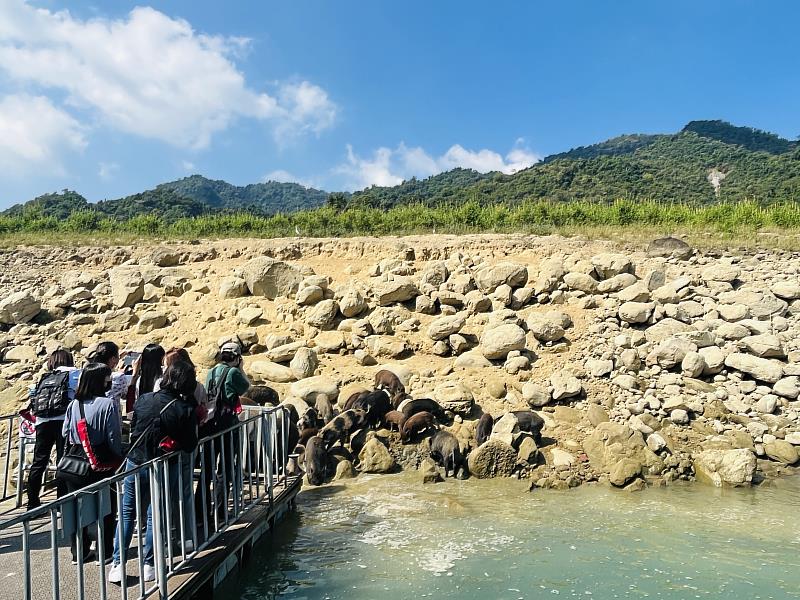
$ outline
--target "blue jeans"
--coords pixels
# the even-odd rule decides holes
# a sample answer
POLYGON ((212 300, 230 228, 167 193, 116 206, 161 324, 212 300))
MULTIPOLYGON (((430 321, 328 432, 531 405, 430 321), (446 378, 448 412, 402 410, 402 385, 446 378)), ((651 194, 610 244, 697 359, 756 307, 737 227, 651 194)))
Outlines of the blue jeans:
MULTIPOLYGON (((131 543, 135 525, 137 512, 135 488, 135 480, 138 476, 140 484, 140 507, 143 511, 146 507, 147 520, 142 559, 146 565, 154 566, 152 518, 152 511, 148 470, 144 470, 139 473, 129 475, 124 479, 123 488, 122 513, 118 518, 117 527, 114 537, 113 564, 117 566, 120 562, 120 550, 119 539, 121 527, 123 540, 126 550, 126 555, 131 543)), ((128 459, 126 463, 126 470, 135 469, 138 465, 128 459)))

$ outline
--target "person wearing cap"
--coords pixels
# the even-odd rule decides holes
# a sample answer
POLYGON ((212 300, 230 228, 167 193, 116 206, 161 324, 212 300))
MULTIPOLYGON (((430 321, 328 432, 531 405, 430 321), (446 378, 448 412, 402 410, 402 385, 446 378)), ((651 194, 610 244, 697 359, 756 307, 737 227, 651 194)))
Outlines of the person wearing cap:
MULTIPOLYGON (((235 341, 228 341, 221 346, 217 358, 217 363, 208 374, 206 383, 209 411, 214 415, 202 426, 200 434, 201 438, 226 430, 238 422, 238 415, 241 411, 240 397, 248 391, 251 385, 243 370, 243 362, 241 346, 235 341)), ((214 455, 206 460, 205 494, 198 485, 195 495, 195 515, 209 514, 211 499, 210 487, 214 469, 220 456, 219 445, 225 445, 224 460, 219 460, 218 478, 222 479, 224 474, 227 490, 219 490, 227 496, 232 486, 234 490, 234 498, 238 491, 236 471, 241 465, 228 449, 239 447, 240 442, 236 431, 224 435, 222 441, 218 440, 213 446, 214 455), (205 495, 205 507, 202 499, 205 495)), ((220 510, 223 498, 217 497, 217 509, 220 510)))
MULTIPOLYGON (((240 397, 249 390, 251 385, 243 370, 243 361, 241 347, 236 341, 229 341, 222 345, 217 357, 217 363, 208 374, 205 388, 210 391, 219 389, 219 393, 209 393, 208 402, 221 401, 223 406, 213 406, 215 430, 219 431, 235 424, 238 414, 241 410, 240 397)), ((209 407, 210 412, 213 407, 209 407)))

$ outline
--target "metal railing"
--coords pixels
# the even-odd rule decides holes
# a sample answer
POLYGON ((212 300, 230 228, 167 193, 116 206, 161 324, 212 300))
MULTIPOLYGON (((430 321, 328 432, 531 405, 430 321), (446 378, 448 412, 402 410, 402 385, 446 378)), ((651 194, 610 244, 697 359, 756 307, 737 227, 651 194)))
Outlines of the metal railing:
POLYGON ((25 453, 28 446, 33 447, 34 441, 32 437, 19 436, 19 428, 20 416, 16 414, 0 416, 0 502, 4 502, 12 498, 17 498, 13 509, 22 505, 22 482, 26 468, 25 453), (16 466, 13 462, 16 457, 16 466))
POLYGON ((138 465, 127 462, 126 470, 0 524, 0 566, 4 573, 15 572, 17 576, 3 580, 4 598, 9 586, 19 586, 19 592, 7 596, 24 600, 109 598, 140 599, 156 592, 159 598, 167 598, 168 579, 256 505, 272 501, 276 486, 288 486, 288 411, 283 407, 270 408, 246 407, 238 424, 201 440, 193 453, 178 451, 138 465), (120 583, 110 584, 107 564, 122 564, 120 583), (74 568, 61 568, 71 550, 74 568), (94 550, 90 550, 89 540, 94 539, 94 550), (135 536, 134 548, 127 548, 135 536), (116 561, 112 560, 112 539, 116 561))

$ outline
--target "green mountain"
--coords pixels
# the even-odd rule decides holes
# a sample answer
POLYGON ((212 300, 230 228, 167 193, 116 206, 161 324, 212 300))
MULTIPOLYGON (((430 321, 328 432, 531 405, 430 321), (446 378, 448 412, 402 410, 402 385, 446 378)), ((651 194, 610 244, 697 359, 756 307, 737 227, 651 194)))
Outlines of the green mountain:
POLYGON ((385 187, 373 186, 353 194, 350 201, 350 206, 388 207, 401 203, 407 203, 420 202, 432 205, 447 202, 460 202, 463 190, 478 183, 502 174, 496 173, 483 174, 471 169, 456 168, 452 170, 420 180, 413 178, 393 187, 385 187))
POLYGON ((170 191, 180 196, 194 200, 216 210, 245 210, 268 214, 279 212, 289 212, 316 207, 325 203, 328 195, 325 191, 305 187, 296 183, 284 183, 272 181, 244 186, 236 186, 221 180, 210 180, 199 175, 193 175, 176 181, 162 184, 156 187, 155 191, 170 191))
POLYGON ((527 169, 509 176, 498 172, 483 174, 462 167, 420 180, 414 178, 392 187, 371 187, 351 194, 326 192, 292 183, 269 182, 240 186, 195 175, 159 185, 155 189, 119 199, 91 203, 74 191, 45 195, 0 213, 9 216, 66 218, 75 211, 90 211, 121 220, 148 213, 169 220, 211 213, 244 211, 264 215, 315 208, 327 203, 339 209, 352 205, 385 208, 403 204, 451 205, 473 200, 482 203, 516 203, 528 198, 558 201, 581 199, 608 201, 623 198, 677 202, 710 203, 717 201, 800 201, 800 144, 757 129, 735 126, 722 121, 692 121, 678 133, 625 135, 553 155, 527 169))
POLYGON ((693 132, 702 137, 716 140, 728 144, 741 146, 748 150, 756 152, 767 152, 773 154, 787 153, 797 146, 797 142, 792 142, 772 133, 749 127, 739 127, 720 120, 710 121, 692 121, 683 128, 682 132, 693 132))
POLYGON ((373 206, 387 207, 402 203, 417 202, 434 205, 449 199, 476 200, 482 203, 514 203, 527 199, 569 200, 573 199, 612 200, 622 198, 703 203, 752 199, 760 201, 800 200, 800 145, 772 134, 749 128, 738 127, 719 121, 694 121, 677 134, 641 135, 624 135, 593 145, 550 156, 529 168, 512 175, 490 173, 465 186, 448 185, 446 173, 429 179, 436 181, 435 193, 424 194, 404 184, 389 188, 373 188, 352 194, 351 203, 367 203, 373 206))
POLYGON ((159 185, 154 189, 118 199, 106 200, 93 204, 74 191, 64 190, 60 193, 46 194, 26 203, 13 206, 0 214, 7 216, 52 216, 63 220, 73 212, 85 210, 98 212, 101 216, 124 220, 138 215, 152 214, 173 222, 176 218, 197 216, 208 213, 245 211, 257 214, 270 215, 279 212, 289 212, 322 206, 329 195, 325 192, 293 183, 267 182, 239 187, 220 180, 214 181, 198 175, 159 185))

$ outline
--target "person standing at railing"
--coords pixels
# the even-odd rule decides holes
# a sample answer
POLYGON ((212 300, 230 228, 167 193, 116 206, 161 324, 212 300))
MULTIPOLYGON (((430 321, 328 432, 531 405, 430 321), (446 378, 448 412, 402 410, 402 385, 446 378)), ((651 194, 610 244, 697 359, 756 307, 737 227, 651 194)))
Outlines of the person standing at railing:
MULTIPOLYGON (((182 473, 179 481, 182 485, 181 495, 183 500, 184 509, 183 522, 185 539, 187 543, 187 552, 191 552, 196 544, 194 525, 196 521, 193 498, 193 474, 195 462, 195 454, 196 450, 188 451, 182 449, 180 465, 182 473)), ((213 414, 209 409, 207 394, 205 387, 197 381, 193 395, 196 405, 196 414, 198 427, 202 428, 204 424, 213 414)), ((195 367, 188 352, 185 348, 171 348, 164 357, 164 367, 167 369, 176 362, 183 361, 195 367)), ((179 500, 173 496, 173 505, 172 509, 175 516, 174 522, 180 522, 179 500)), ((155 382, 154 391, 159 391, 163 380, 159 379, 155 382)))
POLYGON ((94 350, 88 354, 87 358, 93 362, 102 363, 109 367, 112 373, 112 382, 110 390, 106 393, 106 397, 113 399, 121 406, 126 399, 127 394, 131 379, 131 376, 121 371, 115 371, 120 361, 120 354, 119 347, 113 342, 109 341, 105 341, 98 344, 94 350))
POLYGON ((136 400, 140 395, 155 391, 155 384, 163 377, 163 360, 165 356, 165 351, 159 344, 148 344, 143 350, 141 355, 137 358, 132 367, 132 372, 126 393, 126 413, 131 413, 136 400))
MULTIPOLYGON (((194 395, 196 387, 196 373, 192 364, 182 361, 176 361, 165 371, 160 391, 141 395, 136 402, 131 423, 131 448, 127 457, 126 470, 133 470, 151 459, 179 450, 191 452, 197 447, 198 431, 194 395)), ((145 535, 144 554, 140 559, 144 564, 143 569, 145 582, 155 580, 151 494, 149 472, 145 469, 125 478, 123 488, 122 513, 119 517, 114 538, 113 565, 108 577, 110 583, 120 583, 125 570, 121 562, 121 542, 127 550, 130 545, 135 525, 137 510, 147 511, 147 522, 145 535), (136 485, 138 476, 140 496, 137 508, 136 485)), ((170 482, 177 481, 177 462, 170 463, 169 474, 170 482)), ((175 482, 170 489, 178 488, 175 482)), ((160 542, 168 543, 168 537, 160 542)))
MULTIPOLYGON (((58 349, 51 353, 47 362, 47 371, 30 391, 31 400, 29 410, 35 420, 35 428, 36 434, 33 458, 27 482, 27 511, 41 506, 40 495, 43 478, 50 460, 52 450, 55 445, 58 462, 63 454, 64 438, 62 432, 66 411, 70 403, 74 399, 81 371, 75 367, 72 354, 65 349, 58 349)), ((57 497, 62 496, 67 489, 63 482, 57 481, 57 497)))
MULTIPOLYGON (((70 404, 66 412, 62 431, 66 443, 72 447, 85 448, 86 444, 81 439, 78 427, 80 421, 85 420, 88 434, 88 441, 94 454, 105 464, 120 463, 123 452, 120 414, 118 402, 107 396, 112 386, 112 371, 106 364, 91 363, 82 370, 75 398, 70 404)), ((97 471, 92 468, 82 478, 66 480, 67 492, 74 492, 99 481, 111 475, 114 471, 97 471)), ((104 557, 109 557, 112 551, 115 516, 113 511, 104 518, 104 557)), ((96 537, 96 526, 82 528, 84 561, 90 560, 89 543, 90 537, 96 537)), ((77 564, 77 549, 76 538, 72 537, 71 548, 73 562, 77 564)), ((116 500, 112 490, 111 506, 116 508, 116 500)))
MULTIPOLYGON (((250 389, 250 383, 244 372, 241 347, 236 341, 230 341, 223 344, 217 357, 217 363, 207 375, 208 404, 213 405, 213 417, 208 420, 201 430, 201 437, 209 436, 229 428, 238 423, 238 414, 242 411, 240 397, 250 389)), ((223 512, 220 502, 226 502, 229 490, 233 485, 234 493, 239 493, 235 483, 237 462, 230 449, 239 447, 240 442, 237 432, 232 432, 217 440, 213 447, 213 456, 210 451, 205 463, 205 476, 200 478, 206 489, 197 488, 195 495, 196 514, 200 515, 202 510, 206 515, 210 513, 212 499, 211 488, 215 468, 220 458, 218 480, 225 479, 227 489, 222 490, 224 498, 217 494, 216 506, 219 513, 223 512), (224 462, 221 458, 220 444, 225 444, 224 462)))

